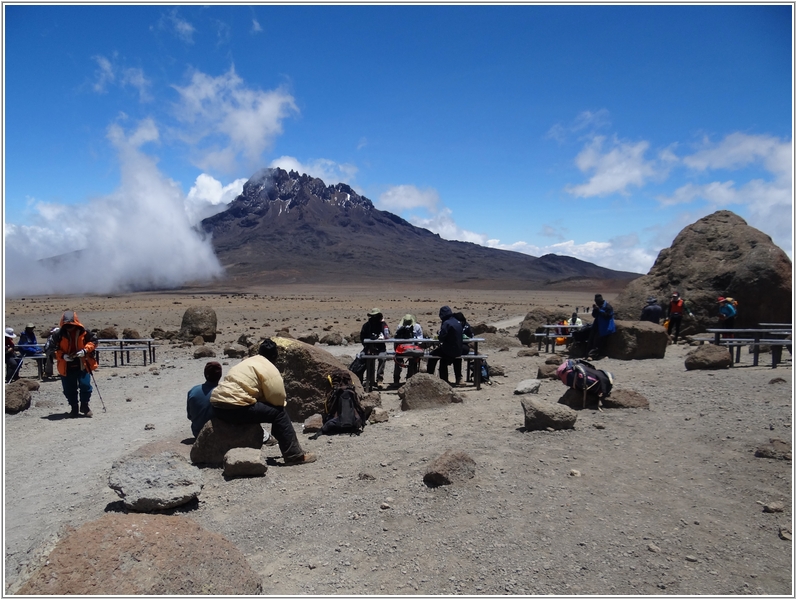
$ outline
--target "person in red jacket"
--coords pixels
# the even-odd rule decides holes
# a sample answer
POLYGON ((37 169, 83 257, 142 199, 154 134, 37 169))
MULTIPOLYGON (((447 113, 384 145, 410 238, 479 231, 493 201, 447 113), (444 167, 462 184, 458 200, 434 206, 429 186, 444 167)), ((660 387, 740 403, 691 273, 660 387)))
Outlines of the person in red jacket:
POLYGON ((93 389, 91 385, 91 372, 97 368, 97 362, 94 357, 94 353, 97 343, 97 338, 95 334, 87 330, 80 322, 76 313, 71 310, 67 310, 63 313, 60 323, 60 328, 57 334, 55 355, 57 362, 57 368, 61 377, 63 392, 71 407, 70 417, 74 418, 79 416, 79 412, 88 417, 93 417, 89 404, 93 389))

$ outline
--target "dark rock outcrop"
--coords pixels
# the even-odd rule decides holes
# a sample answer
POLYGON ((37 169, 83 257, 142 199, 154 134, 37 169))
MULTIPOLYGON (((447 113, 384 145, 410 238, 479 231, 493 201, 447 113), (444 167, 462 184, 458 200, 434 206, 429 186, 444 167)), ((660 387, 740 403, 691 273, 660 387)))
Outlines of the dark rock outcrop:
POLYGON ((769 236, 750 226, 733 212, 722 210, 709 215, 686 227, 678 234, 670 247, 662 250, 648 274, 631 282, 612 303, 618 319, 638 319, 648 296, 656 297, 665 309, 674 290, 678 290, 694 314, 694 318, 684 317, 681 329, 682 335, 702 332, 718 325, 718 296, 731 296, 740 303, 735 325, 740 328, 755 327, 760 322, 791 323, 792 263, 784 251, 775 245, 769 236))
POLYGON ((232 449, 242 447, 260 449, 263 444, 263 429, 261 425, 256 423, 244 424, 232 424, 213 417, 203 427, 192 446, 190 454, 191 461, 196 464, 206 464, 221 465, 227 452, 232 449))

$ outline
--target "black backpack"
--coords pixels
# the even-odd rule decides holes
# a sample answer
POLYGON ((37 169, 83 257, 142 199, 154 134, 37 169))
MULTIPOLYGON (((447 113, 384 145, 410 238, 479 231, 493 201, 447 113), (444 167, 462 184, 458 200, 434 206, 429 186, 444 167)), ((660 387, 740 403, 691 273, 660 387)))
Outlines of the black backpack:
POLYGON ((577 390, 584 390, 584 404, 586 404, 586 395, 588 391, 602 399, 610 396, 613 385, 613 377, 611 373, 597 368, 589 362, 579 359, 568 359, 557 370, 557 375, 565 385, 577 390))
POLYGON ((328 377, 332 388, 325 401, 324 412, 322 416, 323 422, 322 428, 308 439, 316 439, 323 434, 328 435, 339 433, 360 434, 366 423, 366 414, 360 402, 356 391, 347 372, 338 371, 328 377))

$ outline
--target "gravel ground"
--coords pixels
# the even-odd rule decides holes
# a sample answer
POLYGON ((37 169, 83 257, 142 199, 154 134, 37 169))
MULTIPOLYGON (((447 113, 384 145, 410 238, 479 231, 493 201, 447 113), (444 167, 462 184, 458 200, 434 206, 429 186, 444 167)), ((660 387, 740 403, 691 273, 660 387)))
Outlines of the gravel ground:
MULTIPOLYGON (((507 374, 479 390, 463 387, 464 403, 436 409, 402 412, 397 393, 383 389, 381 399, 390 421, 367 426, 362 435, 307 438, 296 424, 304 448, 319 455, 317 463, 294 467, 278 467, 276 447, 263 447, 263 455, 270 465, 265 478, 224 480, 219 469, 204 469, 206 484, 198 502, 177 511, 235 544, 263 579, 264 593, 275 595, 499 594, 614 595, 793 595, 792 462, 754 457, 754 450, 774 437, 792 443, 792 362, 789 353, 779 369, 752 365, 752 355, 742 354, 742 364, 723 371, 684 371, 686 345, 669 346, 665 359, 641 361, 600 360, 599 366, 614 373, 616 389, 636 390, 650 400, 650 409, 581 410, 574 430, 526 432, 516 384, 535 375, 547 356, 517 357, 514 335, 520 318, 535 304, 569 307, 588 304, 592 293, 489 292, 421 290, 391 293, 389 302, 365 295, 361 290, 290 289, 252 295, 196 293, 144 294, 110 298, 46 298, 6 302, 6 323, 17 328, 31 319, 42 329, 70 306, 89 327, 137 327, 145 335, 155 326, 176 330, 185 307, 203 302, 217 309, 221 334, 213 346, 220 356, 224 344, 244 333, 267 336, 287 323, 294 335, 326 327, 347 334, 359 328, 362 317, 372 305, 382 306, 392 326, 405 312, 415 312, 422 324, 433 323, 442 302, 464 311, 472 323, 498 323, 507 328, 508 342, 483 349, 507 374), (475 478, 432 489, 422 482, 427 464, 448 449, 466 451, 476 462, 475 478), (783 512, 765 513, 762 504, 783 503, 783 512)), ((191 359, 192 348, 160 346, 156 365, 101 368, 95 376, 107 411, 94 394, 94 419, 68 419, 59 382, 43 382, 29 411, 5 417, 5 593, 12 593, 44 556, 65 525, 77 526, 120 508, 119 498, 106 484, 112 462, 147 444, 172 444, 188 454, 191 433, 185 414, 185 392, 200 380, 204 362, 191 359)), ((544 380, 538 396, 555 403, 565 390, 559 381, 544 380)), ((334 355, 353 356, 358 347, 327 347, 334 355)))

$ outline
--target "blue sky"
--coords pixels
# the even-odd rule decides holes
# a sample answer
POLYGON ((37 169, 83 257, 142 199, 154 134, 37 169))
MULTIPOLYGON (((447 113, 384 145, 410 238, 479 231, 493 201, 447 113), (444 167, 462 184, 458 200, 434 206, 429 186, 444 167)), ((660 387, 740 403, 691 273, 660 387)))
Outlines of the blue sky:
POLYGON ((180 283, 222 272, 207 243, 193 232, 192 224, 225 206, 260 167, 281 165, 322 178, 328 184, 346 182, 384 209, 448 237, 540 256, 553 251, 613 268, 644 273, 684 226, 718 209, 732 210, 766 233, 792 257, 792 21, 791 5, 311 6, 239 5, 4 5, 5 236, 7 285, 20 264, 28 281, 41 275, 44 292, 59 291, 67 284, 31 267, 31 260, 101 245, 95 259, 107 276, 96 284, 98 291, 180 283))

